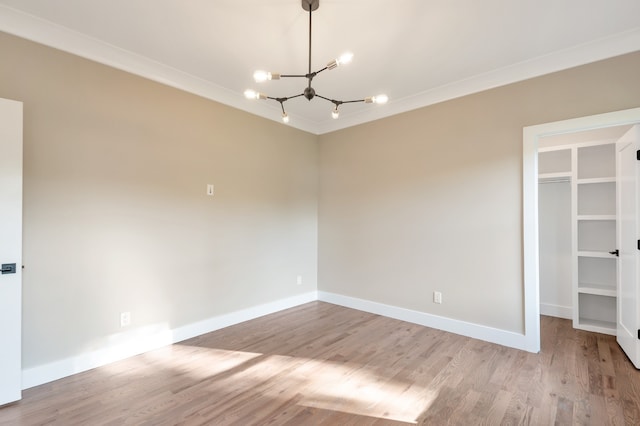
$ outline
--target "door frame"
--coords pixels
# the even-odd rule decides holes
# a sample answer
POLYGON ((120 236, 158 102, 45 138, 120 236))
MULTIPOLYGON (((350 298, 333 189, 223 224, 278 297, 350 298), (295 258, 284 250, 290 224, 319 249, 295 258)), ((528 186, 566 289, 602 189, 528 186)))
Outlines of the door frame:
POLYGON ((640 108, 624 110, 589 116, 523 127, 523 270, 524 292, 525 340, 526 351, 536 353, 540 351, 540 324, 539 263, 538 202, 538 143, 540 138, 550 136, 616 126, 636 124, 640 123, 640 108))

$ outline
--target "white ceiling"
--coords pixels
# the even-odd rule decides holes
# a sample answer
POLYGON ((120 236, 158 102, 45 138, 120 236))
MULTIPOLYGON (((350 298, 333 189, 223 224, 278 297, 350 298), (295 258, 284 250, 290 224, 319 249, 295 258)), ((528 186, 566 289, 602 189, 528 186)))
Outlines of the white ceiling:
MULTIPOLYGON (((313 15, 313 71, 348 50, 355 54, 350 65, 321 73, 312 83, 315 90, 326 97, 347 100, 385 93, 391 98, 387 105, 354 104, 342 105, 339 120, 330 119, 331 103, 317 98, 310 102, 303 98, 288 101, 285 106, 291 118, 290 125, 319 134, 406 111, 463 95, 609 57, 640 50, 640 0, 320 0, 320 7, 313 15)), ((274 96, 289 96, 303 92, 306 79, 291 79, 256 84, 251 77, 256 69, 303 75, 307 71, 308 15, 297 0, 0 0, 0 30, 64 50, 177 87, 274 120, 280 120, 279 104, 272 101, 248 101, 243 96, 244 89, 253 88, 274 96)))

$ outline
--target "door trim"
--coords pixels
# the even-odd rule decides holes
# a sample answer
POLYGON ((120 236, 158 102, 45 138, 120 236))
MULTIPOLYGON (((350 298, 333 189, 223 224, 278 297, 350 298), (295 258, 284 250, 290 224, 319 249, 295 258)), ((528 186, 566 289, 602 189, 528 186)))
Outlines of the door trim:
POLYGON ((538 186, 537 182, 538 168, 538 141, 542 137, 602 128, 640 123, 640 108, 619 111, 523 127, 523 259, 525 338, 527 351, 536 353, 540 351, 539 260, 538 207, 538 186))

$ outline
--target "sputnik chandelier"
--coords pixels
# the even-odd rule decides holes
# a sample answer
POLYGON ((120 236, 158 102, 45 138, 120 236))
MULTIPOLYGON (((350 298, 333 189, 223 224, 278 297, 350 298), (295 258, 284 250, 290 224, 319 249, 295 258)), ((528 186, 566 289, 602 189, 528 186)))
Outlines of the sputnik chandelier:
POLYGON ((303 9, 309 12, 309 35, 308 74, 282 74, 274 72, 256 71, 253 76, 257 83, 264 82, 268 80, 278 80, 281 78, 306 78, 308 82, 307 86, 302 93, 296 95, 285 97, 274 97, 249 89, 244 92, 246 98, 253 99, 273 100, 280 103, 282 111, 282 119, 284 123, 289 123, 289 118, 284 107, 284 103, 289 100, 303 96, 310 101, 315 97, 323 99, 332 103, 335 106, 331 112, 332 118, 337 119, 339 116, 339 106, 348 103, 356 103, 360 102, 369 103, 383 104, 388 101, 388 97, 383 94, 367 97, 363 99, 351 100, 345 101, 327 98, 315 92, 311 85, 313 79, 320 73, 326 70, 332 70, 340 66, 350 62, 353 56, 351 53, 346 53, 328 63, 325 67, 313 72, 311 70, 312 12, 318 9, 319 5, 319 0, 301 0, 303 9))

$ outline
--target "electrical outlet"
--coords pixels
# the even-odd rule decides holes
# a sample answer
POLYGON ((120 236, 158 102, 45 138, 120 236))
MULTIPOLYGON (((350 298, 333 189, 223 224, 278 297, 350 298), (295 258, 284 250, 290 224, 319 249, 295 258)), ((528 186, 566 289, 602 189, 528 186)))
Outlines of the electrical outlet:
POLYGON ((126 327, 130 325, 131 321, 131 316, 130 312, 122 312, 120 315, 120 321, 121 327, 126 327))
POLYGON ((302 277, 303 276, 299 275, 297 277, 297 285, 301 285, 303 281, 302 277))
POLYGON ((437 304, 441 304, 442 302, 442 293, 437 291, 434 291, 433 296, 433 302, 437 304))

